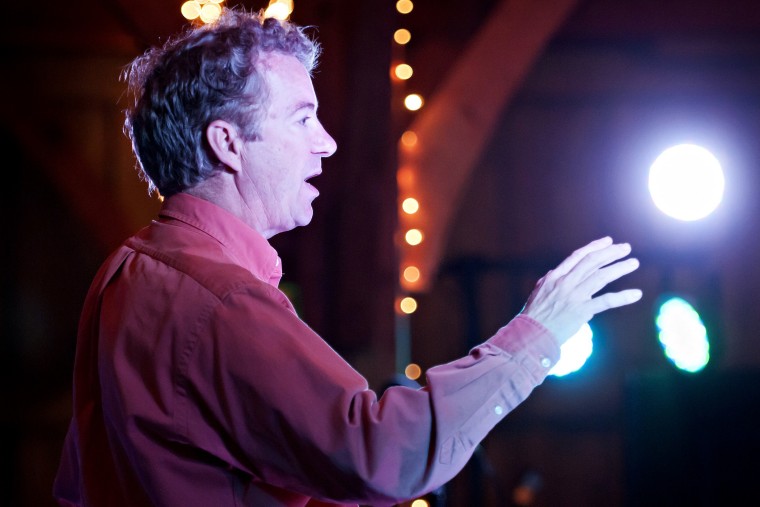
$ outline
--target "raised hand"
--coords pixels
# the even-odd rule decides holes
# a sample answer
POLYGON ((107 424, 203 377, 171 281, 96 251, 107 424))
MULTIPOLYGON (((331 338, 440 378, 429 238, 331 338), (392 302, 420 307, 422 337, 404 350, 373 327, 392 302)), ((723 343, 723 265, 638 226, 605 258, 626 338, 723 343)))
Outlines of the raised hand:
POLYGON ((549 272, 538 281, 525 306, 522 313, 538 321, 553 333, 559 344, 563 343, 573 335, 596 314, 609 309, 634 303, 641 298, 642 292, 636 288, 614 293, 607 293, 593 297, 607 285, 638 268, 640 262, 633 258, 620 261, 632 251, 629 244, 613 244, 612 238, 606 237, 590 243, 574 252, 555 269, 549 272))

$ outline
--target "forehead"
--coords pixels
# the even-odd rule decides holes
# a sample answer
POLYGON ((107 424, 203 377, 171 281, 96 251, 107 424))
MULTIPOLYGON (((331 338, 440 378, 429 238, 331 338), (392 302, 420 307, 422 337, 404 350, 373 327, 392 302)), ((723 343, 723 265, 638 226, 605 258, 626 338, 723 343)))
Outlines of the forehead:
POLYGON ((259 61, 262 71, 262 75, 267 83, 269 99, 269 111, 274 114, 283 114, 304 104, 316 107, 317 102, 311 78, 302 63, 295 57, 273 52, 262 55, 259 61))

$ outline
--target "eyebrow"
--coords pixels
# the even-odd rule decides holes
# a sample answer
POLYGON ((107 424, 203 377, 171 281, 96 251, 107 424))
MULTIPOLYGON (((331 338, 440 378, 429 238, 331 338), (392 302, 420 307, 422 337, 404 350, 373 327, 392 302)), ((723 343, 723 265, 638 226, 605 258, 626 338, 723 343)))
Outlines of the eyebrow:
POLYGON ((316 112, 317 106, 316 104, 309 101, 301 101, 296 104, 291 110, 291 114, 294 114, 298 112, 303 109, 308 109, 316 112))

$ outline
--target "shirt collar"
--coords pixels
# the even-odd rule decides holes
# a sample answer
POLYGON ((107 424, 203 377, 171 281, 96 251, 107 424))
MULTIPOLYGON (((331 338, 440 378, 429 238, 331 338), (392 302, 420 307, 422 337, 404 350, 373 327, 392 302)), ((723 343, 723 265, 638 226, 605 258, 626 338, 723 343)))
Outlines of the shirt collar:
POLYGON ((253 275, 277 288, 282 275, 282 265, 276 251, 262 235, 232 214, 209 201, 183 193, 179 193, 165 199, 158 216, 174 219, 205 232, 221 243, 241 266, 249 270, 253 275))

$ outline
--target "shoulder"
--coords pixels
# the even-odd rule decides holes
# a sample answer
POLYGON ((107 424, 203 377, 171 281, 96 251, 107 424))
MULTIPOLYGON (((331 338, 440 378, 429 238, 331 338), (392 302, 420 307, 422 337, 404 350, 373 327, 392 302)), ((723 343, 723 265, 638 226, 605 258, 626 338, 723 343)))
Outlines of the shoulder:
POLYGON ((127 249, 134 252, 134 258, 130 261, 131 267, 155 278, 154 282, 161 283, 168 280, 181 278, 190 280, 210 296, 218 300, 225 300, 230 294, 242 291, 249 292, 258 292, 278 300, 285 297, 280 291, 261 280, 237 262, 220 242, 199 230, 177 227, 160 223, 153 223, 125 242, 121 249, 127 249))

